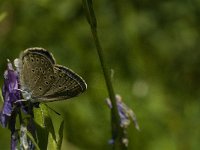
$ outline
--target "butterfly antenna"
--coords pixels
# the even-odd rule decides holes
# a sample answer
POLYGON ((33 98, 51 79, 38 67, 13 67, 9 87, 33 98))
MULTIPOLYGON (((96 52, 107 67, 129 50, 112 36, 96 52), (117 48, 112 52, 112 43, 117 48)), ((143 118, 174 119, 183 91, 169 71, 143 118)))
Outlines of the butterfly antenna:
POLYGON ((46 104, 44 105, 46 106, 52 111, 58 115, 60 116, 61 114, 57 112, 57 111, 50 107, 46 104))

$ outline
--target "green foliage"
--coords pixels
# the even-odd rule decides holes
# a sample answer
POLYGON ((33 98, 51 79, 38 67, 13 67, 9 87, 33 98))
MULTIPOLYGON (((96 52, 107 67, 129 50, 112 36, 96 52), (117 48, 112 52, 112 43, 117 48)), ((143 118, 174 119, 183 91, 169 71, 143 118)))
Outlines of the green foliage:
POLYGON ((56 138, 55 128, 52 121, 51 117, 49 113, 48 107, 44 104, 40 104, 40 108, 39 109, 35 109, 34 112, 36 128, 37 135, 38 145, 40 148, 41 149, 58 150, 62 149, 61 148, 63 133, 64 121, 61 122, 58 132, 58 137, 56 138))
POLYGON ((40 150, 40 149, 37 143, 31 133, 27 131, 26 133, 28 137, 32 142, 34 145, 35 146, 36 150, 40 150))
MULTIPOLYGON (((136 131, 133 126, 128 129, 130 142, 129 143, 129 149, 149 150, 164 149, 168 150, 199 149, 200 132, 199 109, 200 103, 199 99, 200 95, 199 77, 200 73, 199 67, 200 61, 199 40, 200 36, 199 31, 199 16, 200 5, 198 0, 189 1, 187 0, 160 1, 156 0, 150 1, 129 0, 125 1, 119 0, 112 1, 102 0, 100 1, 94 1, 94 10, 96 14, 98 25, 99 38, 105 51, 106 59, 114 71, 113 81, 116 92, 123 96, 124 101, 133 109, 137 116, 141 129, 140 133, 136 131)), ((81 1, 70 1, 62 0, 58 1, 48 0, 40 0, 32 1, 22 0, 18 1, 8 0, 0 0, 0 13, 6 12, 6 16, 0 23, 0 72, 1 76, 6 67, 6 59, 14 60, 14 58, 18 57, 20 52, 29 47, 40 46, 50 50, 54 55, 58 63, 67 66, 75 71, 85 79, 88 85, 88 91, 79 97, 70 100, 48 104, 57 111, 61 113, 65 120, 64 135, 62 148, 71 150, 84 149, 94 149, 99 150, 112 148, 107 143, 110 138, 110 111, 105 104, 104 98, 108 97, 98 58, 91 35, 83 10, 81 1)), ((9 149, 10 131, 0 128, 0 141, 1 149, 9 149)), ((55 127, 59 130, 60 122, 55 121, 55 127)), ((51 120, 58 120, 54 115, 51 120)), ((1 78, 1 86, 3 79, 1 78)))
POLYGON ((63 120, 60 125, 59 131, 58 132, 57 145, 57 149, 61 149, 63 138, 64 124, 64 120, 63 120))

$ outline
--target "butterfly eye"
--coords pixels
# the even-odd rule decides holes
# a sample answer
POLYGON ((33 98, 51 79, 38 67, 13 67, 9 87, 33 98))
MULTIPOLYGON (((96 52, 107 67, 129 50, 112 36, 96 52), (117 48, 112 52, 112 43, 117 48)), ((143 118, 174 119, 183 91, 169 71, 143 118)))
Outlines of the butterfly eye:
POLYGON ((34 74, 35 70, 34 69, 31 70, 34 74))
POLYGON ((40 86, 39 88, 40 92, 42 89, 40 86))

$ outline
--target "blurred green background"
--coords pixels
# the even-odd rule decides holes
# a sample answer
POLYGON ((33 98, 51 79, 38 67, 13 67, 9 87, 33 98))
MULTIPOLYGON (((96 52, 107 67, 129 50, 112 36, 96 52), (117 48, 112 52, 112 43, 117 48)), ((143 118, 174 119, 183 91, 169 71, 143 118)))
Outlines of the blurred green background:
MULTIPOLYGON (((200 146, 200 54, 199 46, 200 32, 200 1, 196 0, 170 0, 164 1, 154 0, 150 1, 144 0, 125 0, 127 1, 119 0, 112 1, 106 0, 94 1, 94 8, 98 22, 98 31, 104 52, 109 65, 114 71, 113 83, 116 93, 120 94, 127 105, 135 111, 141 130, 140 132, 136 131, 133 124, 128 128, 129 144, 129 150, 197 150, 200 146)), ((105 98, 108 97, 105 84, 97 54, 91 34, 89 26, 85 18, 81 1, 63 0, 58 1, 52 0, 34 0, 30 1, 24 0, 0 0, 0 71, 1 77, 0 81, 2 86, 3 80, 3 73, 6 68, 6 60, 8 57, 12 61, 19 56, 20 52, 29 47, 42 47, 51 51, 54 55, 58 63, 66 66, 72 69, 83 77, 86 81, 88 85, 88 90, 84 94, 70 100, 49 103, 49 106, 61 113, 65 121, 64 138, 62 149, 77 150, 93 150, 112 149, 108 142, 111 137, 110 124, 110 112, 105 103, 105 98)), ((9 149, 10 133, 8 129, 0 128, 0 149, 9 149)), ((59 116, 52 114, 55 124, 59 121, 59 116)))

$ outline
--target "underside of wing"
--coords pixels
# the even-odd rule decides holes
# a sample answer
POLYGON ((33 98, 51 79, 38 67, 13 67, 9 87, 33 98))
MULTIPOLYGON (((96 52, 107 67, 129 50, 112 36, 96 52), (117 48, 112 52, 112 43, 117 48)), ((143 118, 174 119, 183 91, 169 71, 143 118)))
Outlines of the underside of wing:
POLYGON ((55 62, 52 55, 47 51, 41 48, 31 48, 26 50, 21 54, 21 56, 22 66, 20 74, 20 83, 23 89, 31 93, 32 97, 33 98, 42 96, 51 86, 51 85, 54 81, 54 72, 53 67, 55 63, 55 62))
POLYGON ((49 90, 50 91, 46 92, 42 98, 43 100, 48 102, 51 101, 62 100, 70 98, 77 96, 82 93, 86 90, 87 86, 84 80, 78 75, 71 70, 63 66, 59 65, 55 65, 54 68, 54 73, 55 71, 54 78, 55 76, 55 81, 52 86, 49 90))

